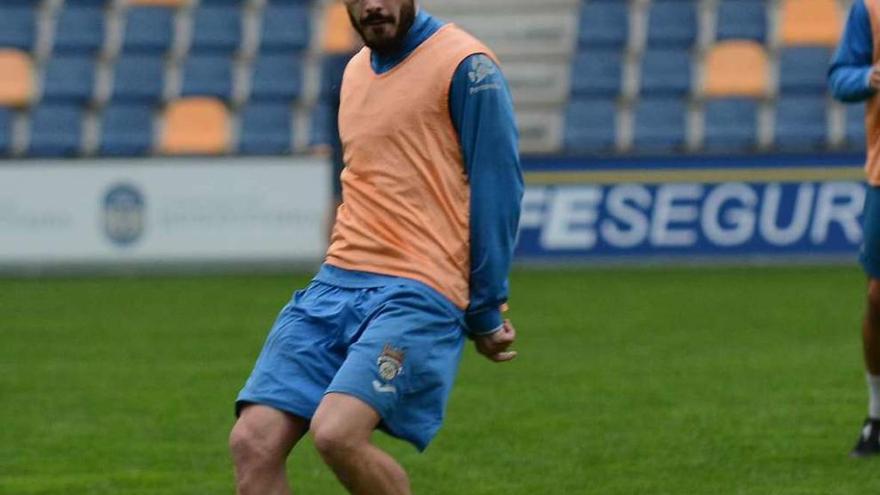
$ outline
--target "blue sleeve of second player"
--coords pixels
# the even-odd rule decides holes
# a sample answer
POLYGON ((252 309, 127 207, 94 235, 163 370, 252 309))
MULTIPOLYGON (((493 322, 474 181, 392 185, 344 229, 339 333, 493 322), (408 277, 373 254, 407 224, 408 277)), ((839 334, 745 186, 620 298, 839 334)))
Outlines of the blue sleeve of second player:
POLYGON ((829 86, 834 97, 845 102, 855 102, 862 101, 872 96, 875 92, 869 85, 868 80, 873 64, 873 37, 869 15, 863 0, 856 0, 850 11, 842 38, 832 60, 828 75, 829 86))
POLYGON ((524 187, 518 149, 518 134, 511 95, 503 74, 493 61, 484 54, 476 54, 465 59, 458 68, 451 84, 449 100, 451 117, 459 135, 465 167, 469 178, 471 197, 470 216, 471 262, 470 285, 470 305, 466 313, 469 332, 474 335, 491 333, 502 325, 501 308, 508 298, 508 278, 519 221, 521 203, 524 187))

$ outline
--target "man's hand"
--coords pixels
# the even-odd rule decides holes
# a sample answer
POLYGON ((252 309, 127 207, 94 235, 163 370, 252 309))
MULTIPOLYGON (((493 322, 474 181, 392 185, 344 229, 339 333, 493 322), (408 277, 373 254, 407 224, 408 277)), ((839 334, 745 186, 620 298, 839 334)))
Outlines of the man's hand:
POLYGON ((876 90, 880 89, 880 65, 875 65, 872 69, 869 79, 869 83, 870 87, 876 90))
POLYGON ((514 342, 516 338, 516 332, 510 320, 505 320, 501 330, 489 335, 474 337, 475 345, 478 352, 494 362, 504 362, 512 360, 517 356, 517 351, 508 351, 508 349, 514 342))

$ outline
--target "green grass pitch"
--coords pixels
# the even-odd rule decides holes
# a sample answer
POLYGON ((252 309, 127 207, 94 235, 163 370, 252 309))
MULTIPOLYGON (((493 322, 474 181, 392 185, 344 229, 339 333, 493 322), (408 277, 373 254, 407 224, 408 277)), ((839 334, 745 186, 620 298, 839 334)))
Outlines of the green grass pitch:
MULTIPOLYGON (((864 279, 856 268, 791 268, 577 269, 515 272, 511 316, 520 332, 520 358, 508 365, 494 365, 467 350, 444 429, 425 455, 377 433, 377 441, 401 459, 410 472, 415 493, 438 495, 517 494, 711 494, 837 494, 880 493, 880 460, 858 461, 846 457, 866 410, 858 339, 864 279)), ((307 276, 125 279, 0 280, 0 494, 195 494, 230 494, 234 491, 225 438, 232 423, 232 402, 249 371, 276 313, 307 276)), ((308 442, 297 447, 288 466, 300 494, 343 494, 308 442)))

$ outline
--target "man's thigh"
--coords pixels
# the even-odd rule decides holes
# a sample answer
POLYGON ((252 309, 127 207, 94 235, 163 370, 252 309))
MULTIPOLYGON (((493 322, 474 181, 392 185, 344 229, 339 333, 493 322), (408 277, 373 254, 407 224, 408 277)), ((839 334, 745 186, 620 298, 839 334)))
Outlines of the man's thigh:
POLYGON ((394 436, 407 440, 423 451, 441 426, 445 413, 447 401, 456 375, 465 337, 459 314, 434 300, 435 294, 411 287, 398 287, 391 290, 378 312, 373 315, 351 346, 346 359, 326 391, 351 395, 372 407, 382 419, 380 427, 394 436))
POLYGON ((236 401, 237 414, 245 405, 260 404, 309 420, 314 413, 325 391, 345 359, 347 345, 342 338, 347 327, 357 327, 361 315, 354 309, 353 302, 357 297, 357 291, 339 288, 314 281, 307 289, 297 292, 291 302, 282 310, 269 334, 252 372, 236 401))

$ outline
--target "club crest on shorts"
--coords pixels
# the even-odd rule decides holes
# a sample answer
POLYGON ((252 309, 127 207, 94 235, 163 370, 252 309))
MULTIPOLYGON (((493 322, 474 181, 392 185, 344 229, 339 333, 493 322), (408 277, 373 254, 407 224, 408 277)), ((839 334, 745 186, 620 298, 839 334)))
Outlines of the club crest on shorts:
POLYGON ((401 373, 405 355, 405 350, 395 348, 389 344, 385 344, 382 352, 377 360, 379 374, 382 379, 387 382, 391 381, 401 373))

